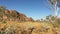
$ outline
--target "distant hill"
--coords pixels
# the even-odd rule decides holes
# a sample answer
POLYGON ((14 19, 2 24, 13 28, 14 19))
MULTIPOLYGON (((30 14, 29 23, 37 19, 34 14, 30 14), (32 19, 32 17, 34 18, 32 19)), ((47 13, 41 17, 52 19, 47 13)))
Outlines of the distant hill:
POLYGON ((1 6, 0 7, 0 21, 4 21, 2 20, 9 21, 35 21, 30 17, 31 18, 28 17, 24 14, 17 12, 19 11, 13 10, 9 10, 5 8, 7 7, 1 6))

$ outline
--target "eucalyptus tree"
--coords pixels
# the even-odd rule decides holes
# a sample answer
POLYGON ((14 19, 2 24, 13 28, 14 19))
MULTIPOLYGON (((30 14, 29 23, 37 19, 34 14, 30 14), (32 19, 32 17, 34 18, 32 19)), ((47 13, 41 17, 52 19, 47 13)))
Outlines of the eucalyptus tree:
POLYGON ((58 12, 60 7, 60 0, 48 0, 48 2, 51 8, 54 13, 54 16, 58 16, 58 12))

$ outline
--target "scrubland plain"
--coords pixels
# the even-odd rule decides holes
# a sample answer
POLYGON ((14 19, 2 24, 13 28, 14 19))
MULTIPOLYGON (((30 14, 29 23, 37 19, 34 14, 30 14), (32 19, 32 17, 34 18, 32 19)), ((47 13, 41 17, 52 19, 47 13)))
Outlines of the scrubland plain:
POLYGON ((55 26, 50 23, 46 23, 38 22, 23 22, 19 23, 13 22, 8 23, 9 22, 5 23, 0 23, 0 34, 60 34, 60 27, 59 26, 55 26))

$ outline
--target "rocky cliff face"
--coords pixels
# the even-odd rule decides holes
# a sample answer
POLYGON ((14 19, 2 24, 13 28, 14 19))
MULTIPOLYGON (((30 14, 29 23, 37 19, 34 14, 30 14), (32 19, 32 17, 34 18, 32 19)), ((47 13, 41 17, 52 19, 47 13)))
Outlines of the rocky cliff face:
POLYGON ((2 20, 13 21, 35 21, 31 18, 29 18, 24 14, 22 14, 18 12, 15 10, 8 10, 3 7, 0 7, 0 22, 2 20))

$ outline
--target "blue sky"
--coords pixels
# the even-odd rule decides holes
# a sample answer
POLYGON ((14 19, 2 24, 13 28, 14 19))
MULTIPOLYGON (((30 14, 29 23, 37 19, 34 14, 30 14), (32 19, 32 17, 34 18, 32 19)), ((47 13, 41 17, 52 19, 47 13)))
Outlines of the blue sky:
POLYGON ((39 19, 44 18, 48 15, 52 14, 52 11, 51 11, 45 6, 46 2, 46 0, 0 0, 0 6, 6 6, 8 10, 9 9, 12 10, 10 9, 16 10, 21 13, 24 13, 26 16, 31 17, 34 19, 39 19))

